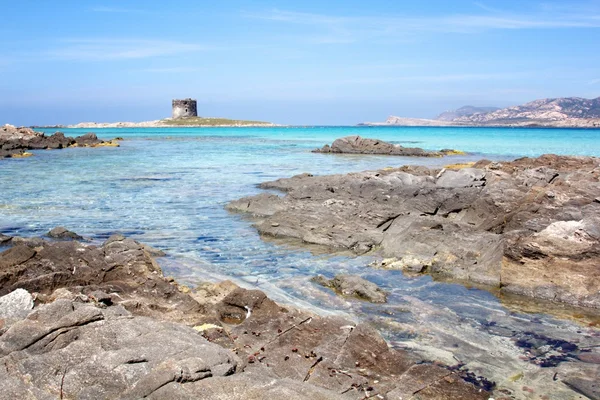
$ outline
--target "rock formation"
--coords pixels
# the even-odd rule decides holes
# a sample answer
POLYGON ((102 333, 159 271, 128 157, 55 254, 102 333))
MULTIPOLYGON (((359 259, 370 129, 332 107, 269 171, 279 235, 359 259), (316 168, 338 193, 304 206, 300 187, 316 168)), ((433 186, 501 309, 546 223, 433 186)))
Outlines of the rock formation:
POLYGON ((377 252, 394 260, 386 264, 386 268, 397 268, 416 273, 426 273, 492 286, 502 291, 587 307, 600 307, 600 160, 592 157, 573 157, 546 155, 533 159, 525 158, 501 164, 483 160, 472 168, 432 170, 413 166, 377 171, 318 177, 306 174, 261 184, 261 188, 282 190, 288 194, 282 197, 266 193, 230 202, 228 209, 252 214, 260 218, 256 228, 263 235, 278 238, 292 238, 305 243, 325 246, 334 251, 351 251, 357 254, 377 252))
POLYGON ((4 125, 0 130, 0 159, 8 157, 13 157, 17 158, 32 155, 26 150, 54 149, 60 149, 70 147, 94 147, 107 146, 118 147, 119 145, 116 140, 106 141, 99 140, 95 134, 89 133, 83 135, 75 138, 69 137, 65 137, 63 133, 59 132, 47 137, 44 133, 35 131, 29 128, 18 128, 11 125, 4 125))
POLYGON ((447 149, 436 151, 429 151, 419 148, 409 148, 376 139, 364 138, 355 135, 340 138, 335 140, 331 146, 327 145, 319 149, 312 150, 316 153, 355 154, 391 155, 398 156, 425 157, 440 157, 445 155, 460 154, 464 153, 455 150, 447 149))
POLYGON ((0 378, 3 387, 0 398, 159 399, 217 398, 238 399, 284 398, 289 399, 361 399, 366 397, 411 398, 417 393, 419 399, 488 399, 490 386, 485 379, 474 379, 469 371, 425 362, 409 352, 391 349, 378 333, 366 325, 353 323, 338 317, 324 317, 276 304, 258 290, 246 290, 228 282, 202 286, 194 292, 163 276, 159 267, 140 243, 115 234, 100 246, 72 241, 48 241, 41 239, 8 238, 5 242, 13 246, 0 254, 0 302, 3 306, 0 323, 0 378))

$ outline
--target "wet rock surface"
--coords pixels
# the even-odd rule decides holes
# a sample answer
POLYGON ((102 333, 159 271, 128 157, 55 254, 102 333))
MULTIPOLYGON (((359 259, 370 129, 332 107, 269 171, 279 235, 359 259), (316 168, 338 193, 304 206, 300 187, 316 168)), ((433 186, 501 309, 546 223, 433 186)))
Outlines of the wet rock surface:
POLYGON ((367 154, 386 155, 403 156, 426 157, 439 157, 452 154, 463 154, 454 150, 446 149, 438 151, 429 151, 419 148, 409 148, 387 142, 377 139, 363 138, 359 136, 349 136, 337 139, 330 145, 326 145, 319 149, 312 150, 317 153, 352 154, 367 154))
POLYGON ((35 131, 29 128, 19 127, 15 127, 11 125, 5 125, 0 128, 0 159, 10 157, 16 158, 31 155, 27 150, 53 149, 61 149, 69 147, 89 147, 110 146, 119 147, 118 143, 114 140, 108 141, 99 140, 94 133, 88 133, 75 138, 65 136, 61 131, 47 137, 44 133, 35 131))
POLYGON ((160 399, 207 398, 257 399, 270 398, 360 399, 400 391, 421 399, 451 398, 488 399, 491 394, 465 372, 430 363, 407 351, 392 349, 373 328, 337 317, 325 317, 277 304, 260 291, 242 289, 229 282, 202 286, 195 291, 191 291, 162 276, 160 268, 139 242, 115 234, 100 246, 76 241, 11 240, 12 247, 0 254, 0 295, 29 291, 35 300, 33 311, 18 313, 9 327, 0 327, 0 375, 3 390, 0 398, 34 398, 45 399, 68 398, 151 398, 160 399), (413 382, 423 375, 430 377, 426 382, 413 382), (413 373, 415 364, 423 371, 418 376, 413 373))
POLYGON ((282 190, 286 195, 263 194, 234 201, 227 206, 229 210, 249 213, 258 218, 257 229, 264 236, 296 240, 303 243, 324 246, 331 251, 348 251, 358 254, 378 252, 392 260, 381 266, 482 284, 506 292, 586 307, 600 308, 600 207, 596 200, 600 195, 600 160, 592 157, 574 157, 545 155, 538 158, 525 158, 501 164, 482 160, 471 168, 434 170, 412 166, 393 169, 319 177, 306 174, 261 184, 261 188, 282 190))
POLYGON ((330 280, 320 275, 314 278, 313 281, 323 286, 330 288, 344 296, 355 297, 359 299, 375 303, 386 303, 386 293, 375 284, 364 279, 357 275, 339 274, 330 280))
POLYGON ((79 235, 71 231, 70 231, 63 227, 56 227, 54 228, 48 232, 47 236, 53 238, 57 239, 76 240, 81 240, 84 238, 79 235))

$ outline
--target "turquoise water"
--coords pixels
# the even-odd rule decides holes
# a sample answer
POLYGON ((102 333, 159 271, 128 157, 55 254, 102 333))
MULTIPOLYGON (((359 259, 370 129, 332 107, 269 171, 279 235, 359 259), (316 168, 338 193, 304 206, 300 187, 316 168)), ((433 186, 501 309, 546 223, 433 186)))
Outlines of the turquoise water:
MULTIPOLYGON (((98 242, 117 231, 166 251, 169 256, 159 261, 166 273, 191 286, 205 280, 232 279, 249 287, 258 287, 277 300, 327 312, 346 313, 349 317, 371 319, 379 324, 391 340, 405 345, 410 338, 398 325, 423 323, 416 314, 404 311, 409 305, 442 307, 455 317, 447 325, 466 324, 482 335, 478 340, 486 343, 485 322, 491 320, 502 321, 516 331, 552 326, 564 333, 579 329, 552 317, 518 314, 506 309, 491 293, 458 285, 433 282, 430 277, 408 278, 398 271, 382 271, 367 267, 372 258, 319 255, 262 241, 249 221, 242 216, 228 213, 223 208, 228 201, 262 192, 255 186, 261 182, 306 172, 317 174, 341 173, 409 164, 436 166, 481 159, 507 160, 522 156, 534 156, 549 152, 555 153, 600 156, 600 130, 459 128, 323 127, 289 128, 172 128, 64 129, 65 135, 74 136, 92 131, 102 138, 124 137, 120 148, 73 148, 57 151, 35 151, 35 157, 0 161, 0 232, 11 235, 32 236, 42 235, 59 224, 98 242), (309 151, 351 133, 429 149, 456 148, 472 154, 442 158, 417 158, 314 154, 309 151), (341 299, 311 283, 309 279, 316 274, 331 276, 340 272, 356 273, 379 284, 390 293, 389 304, 379 306, 341 299)), ((445 347, 434 334, 431 339, 437 347, 445 347)))
MULTIPOLYGON (((477 154, 511 157, 528 156, 537 156, 547 153, 578 155, 600 156, 600 129, 488 128, 450 127, 283 127, 279 128, 130 128, 108 129, 61 129, 72 136, 94 131, 100 138, 111 138, 116 135, 131 138, 149 138, 209 136, 225 138, 234 138, 239 137, 268 140, 275 144, 281 139, 281 144, 295 145, 302 148, 320 147, 325 143, 330 143, 337 138, 349 135, 358 135, 386 140, 409 147, 420 147, 430 150, 438 150, 444 148, 453 148, 477 154)), ((57 129, 41 129, 52 134, 57 129)))
MULTIPOLYGON (((550 129, 348 127, 347 127, 283 127, 279 128, 130 128, 108 129, 63 129, 66 135, 75 136, 92 131, 102 138, 124 137, 120 148, 74 148, 57 151, 37 151, 32 158, 0 161, 0 233, 23 236, 42 235, 54 226, 63 225, 83 235, 100 240, 115 232, 120 232, 167 251, 171 257, 163 262, 166 271, 189 283, 212 277, 232 277, 252 282, 263 281, 280 289, 289 277, 307 277, 315 273, 330 275, 337 270, 364 268, 365 260, 330 257, 314 257, 305 251, 288 249, 262 242, 246 218, 226 212, 223 208, 228 201, 261 192, 255 186, 261 182, 306 172, 317 174, 341 173, 409 164, 422 164, 433 166, 481 159, 506 160, 521 156, 536 156, 547 152, 600 156, 600 130, 550 129), (468 151, 469 155, 441 158, 418 158, 314 154, 310 150, 332 142, 335 138, 355 134, 428 149, 453 148, 468 151)), ((381 279, 388 286, 414 285, 414 281, 381 279)), ((283 289, 287 294, 294 289, 283 289)))

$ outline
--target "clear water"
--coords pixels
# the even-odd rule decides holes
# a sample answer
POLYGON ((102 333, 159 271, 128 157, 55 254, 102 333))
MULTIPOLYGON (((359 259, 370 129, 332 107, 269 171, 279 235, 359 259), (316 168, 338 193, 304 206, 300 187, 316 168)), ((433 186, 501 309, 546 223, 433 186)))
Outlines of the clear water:
POLYGON ((453 284, 435 282, 429 277, 410 278, 397 271, 382 271, 367 267, 372 258, 323 255, 313 255, 308 250, 282 246, 262 241, 249 221, 242 216, 226 212, 223 207, 228 201, 262 192, 255 186, 261 182, 306 172, 317 174, 341 173, 409 164, 434 166, 482 159, 505 160, 548 153, 600 156, 600 130, 462 128, 324 127, 280 128, 163 128, 63 129, 66 135, 75 136, 92 131, 102 138, 124 137, 120 148, 74 148, 57 151, 38 151, 29 159, 0 160, 0 232, 11 235, 38 236, 59 225, 98 241, 119 232, 166 251, 169 256, 160 260, 165 273, 191 285, 207 280, 231 279, 248 287, 259 287, 276 300, 374 322, 395 345, 413 348, 427 356, 450 362, 457 356, 480 372, 502 377, 507 367, 518 368, 520 353, 508 345, 497 361, 483 361, 474 355, 471 346, 488 346, 492 335, 485 326, 491 321, 519 332, 534 330, 570 340, 595 341, 595 330, 544 314, 528 314, 514 311, 488 292, 453 284), (452 148, 467 151, 469 155, 441 158, 418 158, 313 154, 310 150, 331 142, 336 138, 353 134, 382 139, 405 145, 433 149, 452 148), (331 276, 340 272, 356 273, 377 283, 390 293, 389 304, 381 306, 343 299, 311 283, 308 279, 317 274, 331 276))

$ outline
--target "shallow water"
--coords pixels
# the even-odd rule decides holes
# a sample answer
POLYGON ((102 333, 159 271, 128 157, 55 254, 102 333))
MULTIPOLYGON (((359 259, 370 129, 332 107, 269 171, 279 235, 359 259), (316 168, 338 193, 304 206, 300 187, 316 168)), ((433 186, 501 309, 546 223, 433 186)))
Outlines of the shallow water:
MULTIPOLYGON (((228 201, 261 192, 255 185, 265 181, 307 172, 318 174, 341 173, 409 164, 435 166, 481 159, 507 160, 522 156, 536 156, 547 152, 600 156, 600 130, 463 128, 309 127, 305 128, 181 128, 64 129, 65 135, 74 136, 94 130, 100 138, 125 137, 120 148, 74 148, 57 151, 37 151, 32 158, 0 161, 0 232, 11 235, 40 236, 58 224, 98 241, 119 232, 166 251, 170 255, 160 261, 165 273, 191 286, 203 280, 232 279, 249 287, 259 287, 276 300, 317 310, 323 313, 343 313, 353 319, 367 319, 376 324, 395 346, 411 348, 429 358, 451 363, 464 362, 473 371, 491 377, 501 386, 513 390, 516 398, 535 398, 532 393, 519 389, 526 383, 536 389, 535 396, 545 393, 563 393, 564 388, 551 379, 554 373, 581 364, 570 361, 555 368, 542 368, 522 359, 526 351, 515 344, 525 332, 537 332, 549 338, 579 343, 579 347, 599 344, 598 329, 588 326, 595 316, 575 322, 546 314, 522 312, 504 304, 490 292, 456 284, 436 282, 427 276, 412 278, 398 272, 370 268, 371 257, 353 257, 310 254, 308 250, 262 241, 248 219, 225 211, 223 207, 228 201), (351 133, 429 149, 453 148, 468 151, 470 155, 441 158, 422 158, 313 154, 309 150, 351 133), (383 306, 342 299, 308 281, 315 274, 330 276, 340 272, 357 273, 390 291, 389 303, 383 306), (520 372, 524 374, 522 379, 509 380, 520 372)), ((556 312, 565 317, 575 313, 558 306, 556 312)))

